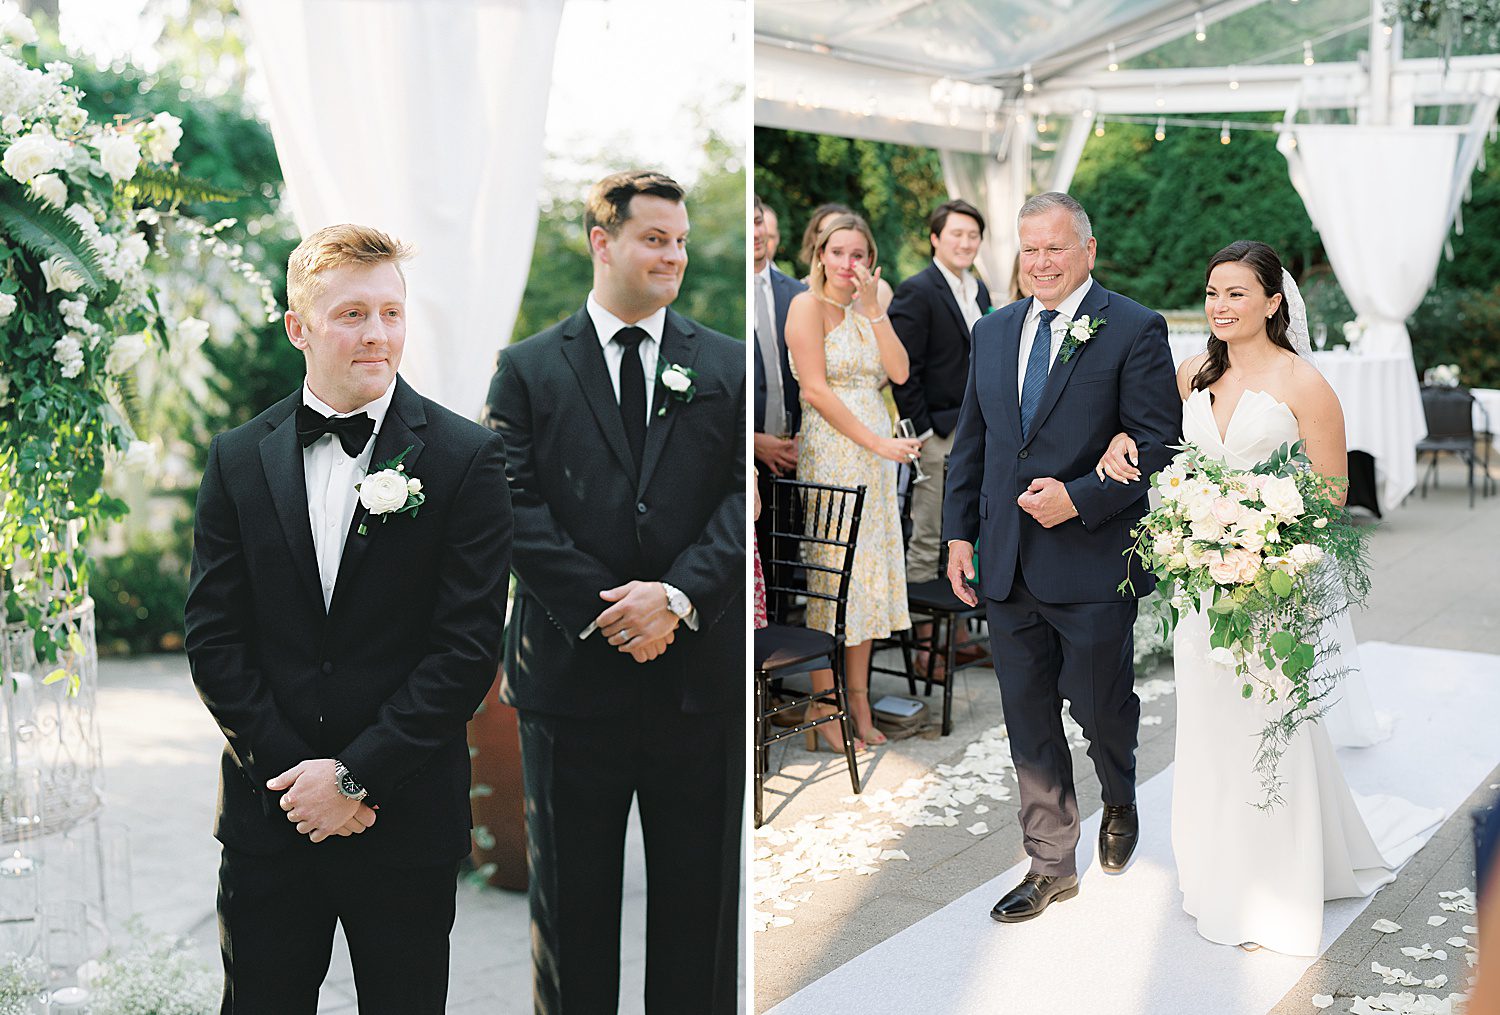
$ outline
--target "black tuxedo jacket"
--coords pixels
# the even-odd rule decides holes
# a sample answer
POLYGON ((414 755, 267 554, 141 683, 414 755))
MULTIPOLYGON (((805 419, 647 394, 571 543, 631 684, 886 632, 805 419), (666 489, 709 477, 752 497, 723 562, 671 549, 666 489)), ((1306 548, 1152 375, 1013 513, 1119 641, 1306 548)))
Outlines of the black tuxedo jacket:
MULTIPOLYGON (((945 277, 935 262, 900 285, 889 307, 890 323, 908 352, 910 367, 909 380, 893 389, 902 417, 912 419, 919 434, 930 428, 943 437, 954 430, 962 403, 969 365, 970 332, 958 303, 945 277)), ((977 303, 983 314, 991 309, 989 290, 978 277, 977 303)))
POLYGON ((586 310, 501 352, 487 402, 489 423, 505 437, 516 525, 514 568, 518 581, 507 641, 502 700, 521 709, 566 716, 594 716, 626 711, 636 699, 636 680, 668 682, 686 712, 725 712, 742 708, 745 655, 744 345, 668 310, 659 359, 696 370, 696 393, 690 403, 671 398, 657 382, 652 404, 667 411, 650 419, 640 475, 631 457, 600 343, 586 310), (663 656, 640 665, 595 633, 583 641, 578 637, 608 604, 597 593, 632 580, 665 581, 684 592, 698 610, 699 631, 680 624, 663 656))
MULTIPOLYGON (((966 392, 949 463, 944 502, 943 538, 977 542, 982 595, 998 601, 1009 597, 1018 563, 1028 588, 1040 601, 1053 604, 1121 602, 1117 586, 1128 572, 1124 551, 1131 542, 1130 530, 1147 509, 1147 481, 1124 484, 1098 479, 1093 470, 1115 434, 1124 431, 1137 442, 1141 474, 1147 478, 1168 464, 1181 432, 1181 405, 1163 316, 1094 282, 1077 313, 1106 323, 1064 363, 1060 356, 1053 363, 1028 437, 1022 437, 1017 372, 1021 333, 1031 300, 1020 300, 976 322, 966 392), (1079 515, 1048 530, 1020 508, 1016 500, 1036 477, 1062 480, 1079 515)), ((1132 557, 1130 572, 1137 596, 1146 595, 1155 581, 1132 557)))
POLYGON ((403 463, 407 475, 421 480, 427 500, 416 513, 366 520, 367 535, 356 533, 364 510, 353 513, 330 607, 325 613, 309 520, 302 451, 294 429, 300 390, 242 426, 213 439, 198 499, 191 578, 186 611, 186 648, 198 691, 227 738, 215 835, 229 847, 262 855, 311 844, 286 818, 265 781, 307 759, 336 757, 344 762, 380 811, 374 827, 345 841, 376 861, 407 867, 455 861, 469 852, 469 758, 464 727, 493 681, 500 654, 509 571, 512 528, 503 443, 498 436, 420 396, 400 378, 372 453, 371 468, 410 448, 403 463))
MULTIPOLYGON (((769 270, 774 307, 774 323, 779 361, 775 368, 780 370, 787 419, 790 433, 800 433, 801 410, 799 385, 792 373, 785 337, 785 323, 790 303, 795 296, 807 288, 805 284, 777 270, 773 264, 769 270)), ((767 396, 767 371, 772 367, 765 363, 758 341, 753 346, 755 390, 754 413, 754 428, 758 433, 764 425, 767 396)))

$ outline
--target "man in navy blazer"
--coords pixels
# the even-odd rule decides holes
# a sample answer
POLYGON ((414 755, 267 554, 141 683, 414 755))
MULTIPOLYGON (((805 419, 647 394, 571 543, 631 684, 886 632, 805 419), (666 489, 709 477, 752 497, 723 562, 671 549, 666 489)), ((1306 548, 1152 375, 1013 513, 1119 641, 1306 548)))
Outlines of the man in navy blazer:
MULTIPOLYGON (((1089 741, 1105 806, 1100 830, 1099 865, 1110 874, 1124 870, 1136 843, 1135 770, 1139 701, 1133 689, 1133 628, 1137 601, 1120 595, 1131 528, 1148 509, 1146 484, 1100 480, 1093 470, 1112 437, 1123 430, 1137 441, 1141 473, 1148 476, 1167 465, 1181 432, 1181 409, 1162 315, 1105 289, 1091 278, 1097 245, 1085 210, 1066 194, 1046 193, 1030 199, 1019 212, 1020 266, 1036 294, 983 318, 974 329, 969 373, 948 473, 943 528, 950 550, 948 576, 956 595, 975 606, 973 553, 980 548, 979 591, 985 598, 1003 709, 1019 784, 1023 838, 1032 867, 1021 883, 998 902, 990 915, 1001 922, 1020 922, 1077 893, 1076 856, 1079 822, 1069 750, 1060 718, 1064 698, 1089 741)), ((1128 565, 1136 596, 1148 593, 1155 581, 1133 561, 1128 565)))

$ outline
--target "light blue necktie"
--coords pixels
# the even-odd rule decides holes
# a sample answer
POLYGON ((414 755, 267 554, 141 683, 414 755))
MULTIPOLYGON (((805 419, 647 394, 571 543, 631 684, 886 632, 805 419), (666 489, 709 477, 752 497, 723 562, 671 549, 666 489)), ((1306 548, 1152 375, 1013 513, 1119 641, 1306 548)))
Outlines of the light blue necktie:
POLYGON ((1046 384, 1052 355, 1051 346, 1051 323, 1058 315, 1058 311, 1044 309, 1041 313, 1033 343, 1027 363, 1020 400, 1020 409, 1023 437, 1029 437, 1032 423, 1046 384))

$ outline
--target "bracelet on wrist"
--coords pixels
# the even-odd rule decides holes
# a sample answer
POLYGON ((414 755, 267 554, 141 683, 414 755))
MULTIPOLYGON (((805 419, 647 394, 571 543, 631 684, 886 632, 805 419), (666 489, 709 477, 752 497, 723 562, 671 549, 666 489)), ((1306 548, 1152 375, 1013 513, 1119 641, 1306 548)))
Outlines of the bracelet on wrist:
POLYGON ((869 320, 872 325, 877 324, 888 319, 888 312, 880 314, 878 317, 869 318, 869 320))

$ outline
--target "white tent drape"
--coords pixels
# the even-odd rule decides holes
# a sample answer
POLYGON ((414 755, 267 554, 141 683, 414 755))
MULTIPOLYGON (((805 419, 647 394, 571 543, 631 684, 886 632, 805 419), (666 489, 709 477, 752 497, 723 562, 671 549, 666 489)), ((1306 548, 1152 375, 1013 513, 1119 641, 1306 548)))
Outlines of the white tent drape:
POLYGON ((1369 326, 1360 347, 1376 355, 1411 355, 1410 337, 1404 324, 1431 286, 1456 207, 1453 195, 1465 185, 1469 172, 1459 173, 1460 128, 1431 126, 1299 125, 1281 137, 1280 148, 1288 162, 1290 178, 1322 240, 1337 279, 1353 307, 1369 326))
POLYGON ((408 338, 401 371, 417 390, 471 419, 480 412, 497 350, 508 341, 525 285, 535 233, 547 100, 563 0, 242 0, 239 4, 270 92, 272 129, 294 217, 303 235, 328 224, 353 221, 382 229, 417 247, 417 256, 405 266, 408 285, 408 338))

